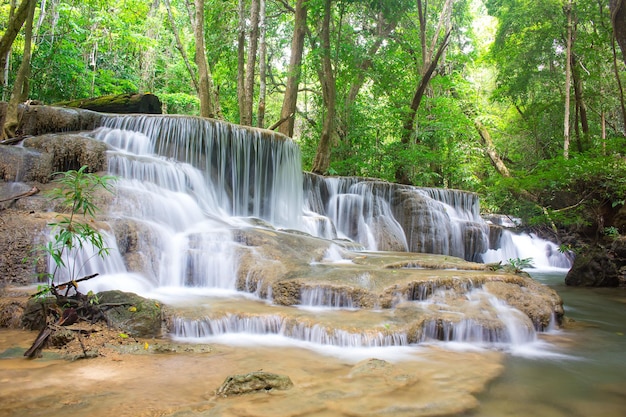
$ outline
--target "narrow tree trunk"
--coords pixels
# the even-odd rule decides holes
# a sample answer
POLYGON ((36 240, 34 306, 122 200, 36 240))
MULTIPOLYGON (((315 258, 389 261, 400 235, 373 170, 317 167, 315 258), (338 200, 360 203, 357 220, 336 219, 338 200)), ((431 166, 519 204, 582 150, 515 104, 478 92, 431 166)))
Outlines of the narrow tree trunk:
POLYGON ((7 26, 4 31, 4 33, 0 39, 0 68, 4 68, 7 61, 8 52, 10 51, 14 41, 25 22, 29 14, 29 11, 34 4, 36 4, 37 0, 22 0, 22 1, 12 17, 9 21, 7 26))
POLYGON ((620 100, 620 105, 622 120, 623 131, 622 133, 626 135, 626 106, 625 102, 624 93, 621 80, 620 73, 617 62, 617 54, 615 44, 615 37, 612 41, 613 61, 613 67, 614 73, 618 87, 618 89, 620 100))
POLYGON ((23 58, 16 77, 13 87, 12 95, 7 107, 5 121, 3 127, 2 139, 6 139, 11 138, 16 136, 16 131, 19 125, 18 110, 18 105, 28 97, 31 54, 32 33, 35 7, 37 2, 34 0, 30 0, 25 25, 25 33, 23 58))
POLYGON ((622 58, 626 64, 626 6, 623 0, 610 0, 611 21, 613 29, 614 37, 617 41, 620 47, 622 54, 622 58))
POLYGON ((583 135, 588 137, 589 133, 589 125, 587 111, 587 106, 584 97, 583 91, 584 91, 582 78, 579 73, 577 69, 577 61, 574 57, 572 71, 574 85, 575 99, 579 107, 580 111, 580 123, 583 135))
POLYGON ((260 0, 259 5, 259 31, 260 29, 259 38, 259 98, 257 114, 257 126, 263 129, 264 125, 266 100, 266 69, 267 61, 266 54, 267 50, 266 39, 266 0, 260 0))
MULTIPOLYGON (((0 85, 2 89, 2 101, 6 101, 6 95, 8 92, 8 87, 9 71, 11 51, 11 47, 9 47, 4 56, 4 64, 2 68, 0 68, 2 72, 0 75, 0 85)), ((9 17, 9 23, 14 19, 15 7, 16 7, 15 0, 11 0, 10 4, 9 17)))
POLYGON ((334 132, 334 128, 336 103, 336 89, 335 78, 331 60, 330 28, 331 10, 331 0, 325 0, 324 9, 324 18, 321 32, 322 54, 322 68, 320 80, 322 87, 324 101, 326 109, 323 122, 322 131, 312 168, 312 172, 320 174, 325 174, 330 166, 332 136, 334 132))
POLYGON ((572 24, 573 26, 572 17, 572 0, 569 0, 565 7, 565 11, 567 18, 567 31, 566 48, 565 89, 564 118, 564 139, 563 156, 566 160, 569 158, 570 136, 570 105, 571 67, 572 45, 572 24))
MULTIPOLYGON (((403 145, 408 146, 410 143, 414 128, 416 115, 429 82, 437 66, 439 60, 447 46, 451 32, 449 30, 445 36, 429 66, 426 70, 419 83, 412 100, 409 113, 403 125, 403 133, 401 141, 403 145)), ((396 181, 403 184, 410 184, 411 182, 406 167, 400 166, 396 172, 396 181)))
MULTIPOLYGON (((155 47, 149 46, 140 52, 140 78, 139 93, 149 92, 154 90, 154 71, 156 56, 156 52, 155 47)), ((147 38, 154 40, 158 37, 158 33, 161 28, 161 19, 159 19, 159 10, 160 0, 152 0, 145 25, 145 33, 147 38)))
POLYGON ((483 148, 489 157, 491 162, 493 166, 500 175, 504 177, 511 177, 510 172, 502 160, 497 153, 490 135, 488 131, 482 123, 477 119, 474 120, 474 125, 479 135, 483 148))
POLYGON ((301 66, 304 47, 304 39, 306 30, 307 8, 307 0, 297 0, 295 11, 294 26, 294 31, 291 46, 291 52, 288 76, 281 112, 280 119, 286 121, 279 126, 279 132, 287 136, 292 137, 294 132, 294 115, 296 110, 298 90, 301 72, 301 66))
POLYGON ((237 90, 239 114, 239 120, 240 124, 243 124, 243 110, 245 106, 245 40, 246 28, 245 5, 244 0, 238 0, 238 15, 239 19, 237 40, 238 48, 238 55, 237 90))
POLYGON ((358 71, 351 84, 347 95, 344 101, 344 116, 340 118, 337 132, 342 142, 348 136, 351 124, 350 119, 350 112, 360 90, 364 84, 366 72, 372 67, 373 59, 384 42, 397 25, 396 21, 386 23, 381 15, 378 22, 376 40, 368 50, 366 56, 357 67, 358 71))
POLYGON ((190 61, 181 41, 179 34, 179 32, 172 14, 171 7, 169 0, 164 0, 165 7, 168 13, 168 19, 174 35, 176 42, 176 46, 180 53, 182 57, 187 69, 194 87, 195 91, 199 94, 200 89, 195 71, 193 69, 191 66, 190 61))
POLYGON ((240 123, 247 126, 251 126, 253 117, 253 107, 254 89, 256 62, 259 36, 259 16, 260 0, 252 0, 250 14, 250 29, 249 33, 248 46, 244 84, 244 92, 243 109, 240 109, 241 117, 240 123))
POLYGON ((198 78, 200 105, 200 115, 204 117, 215 118, 215 111, 213 103, 212 83, 211 76, 209 71, 205 52, 204 31, 204 0, 195 0, 195 22, 194 27, 195 49, 195 62, 198 69, 198 78))

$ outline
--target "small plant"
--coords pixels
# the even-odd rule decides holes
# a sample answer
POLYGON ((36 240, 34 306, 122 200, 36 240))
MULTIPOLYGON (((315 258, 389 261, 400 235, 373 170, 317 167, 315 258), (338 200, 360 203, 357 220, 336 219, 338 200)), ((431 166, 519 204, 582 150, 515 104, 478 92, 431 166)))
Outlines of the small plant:
POLYGON ((522 272, 525 268, 533 268, 534 266, 532 258, 526 258, 522 259, 518 258, 508 260, 506 266, 505 264, 505 269, 517 274, 522 272))
POLYGON ((103 236, 93 225, 97 209, 94 200, 94 193, 100 189, 111 191, 111 184, 115 177, 108 176, 100 176, 87 172, 87 166, 83 166, 78 170, 72 170, 62 173, 60 177, 54 180, 58 187, 49 192, 48 196, 54 201, 59 201, 65 207, 69 209, 69 215, 57 215, 57 221, 49 223, 53 231, 52 240, 37 248, 53 261, 54 267, 43 276, 48 279, 46 284, 41 285, 36 295, 40 297, 46 295, 51 292, 56 295, 56 291, 59 287, 56 282, 60 271, 65 269, 69 278, 66 286, 74 288, 84 265, 78 265, 76 259, 71 257, 72 252, 81 249, 86 245, 91 245, 95 251, 95 256, 105 257, 109 253, 109 249, 105 246, 103 236))
POLYGON ((610 238, 614 238, 613 239, 619 236, 620 234, 618 228, 617 228, 614 226, 609 226, 611 227, 606 227, 603 229, 604 235, 610 238))

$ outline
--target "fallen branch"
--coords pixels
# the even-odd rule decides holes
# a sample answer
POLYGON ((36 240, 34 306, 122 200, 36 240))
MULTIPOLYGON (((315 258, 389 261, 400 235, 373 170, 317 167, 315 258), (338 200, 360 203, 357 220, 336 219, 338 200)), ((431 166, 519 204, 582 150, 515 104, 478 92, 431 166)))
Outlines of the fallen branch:
POLYGON ((15 196, 3 199, 0 200, 0 203, 8 201, 16 200, 21 198, 31 196, 38 193, 40 191, 37 187, 33 186, 29 191, 16 195, 15 196))
POLYGON ((39 296, 49 291, 56 293, 56 290, 60 289, 64 289, 68 286, 76 287, 78 282, 86 281, 100 275, 97 273, 91 275, 83 277, 79 279, 55 285, 53 285, 49 288, 45 288, 30 296, 30 298, 34 298, 39 296))

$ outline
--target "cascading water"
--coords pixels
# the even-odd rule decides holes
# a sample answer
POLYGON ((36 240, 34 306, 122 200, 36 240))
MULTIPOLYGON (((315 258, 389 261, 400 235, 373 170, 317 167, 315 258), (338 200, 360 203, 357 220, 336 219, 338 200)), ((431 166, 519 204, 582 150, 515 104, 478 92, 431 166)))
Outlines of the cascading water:
MULTIPOLYGON (((190 117, 134 116, 106 116, 103 127, 93 132, 93 137, 109 144, 108 163, 110 173, 118 177, 115 200, 110 209, 112 233, 106 237, 112 254, 104 260, 86 254, 82 255, 86 273, 99 272, 102 276, 87 283, 83 288, 96 290, 123 289, 149 296, 164 297, 177 293, 215 295, 210 290, 247 291, 272 302, 275 289, 255 279, 256 270, 248 264, 248 272, 240 278, 241 252, 254 253, 255 249, 241 244, 249 239, 236 231, 258 225, 252 218, 261 219, 271 237, 280 228, 298 230, 320 238, 343 242, 352 241, 369 251, 419 252, 447 255, 477 261, 504 254, 489 248, 489 226, 480 218, 477 195, 458 191, 410 187, 356 178, 324 178, 301 172, 299 149, 291 140, 268 132, 190 117)), ((396 324, 393 314, 383 320, 380 312, 357 312, 364 302, 376 307, 379 301, 367 299, 367 291, 376 287, 376 280, 367 273, 355 272, 352 281, 363 289, 357 295, 331 283, 324 288, 312 284, 302 287, 294 305, 326 308, 329 312, 311 309, 290 320, 271 311, 249 314, 223 313, 191 318, 175 317, 172 331, 177 337, 202 338, 233 332, 275 334, 309 342, 354 347, 407 345, 434 337, 443 340, 496 341, 510 343, 527 343, 533 337, 517 338, 510 336, 515 328, 527 324, 505 319, 513 308, 491 309, 499 327, 486 337, 474 336, 486 329, 478 330, 474 319, 457 322, 435 321, 424 323, 421 335, 396 324), (315 323, 321 318, 346 321, 341 329, 315 323), (355 329, 353 322, 357 314, 367 324, 355 329)), ((336 265, 354 265, 344 258, 339 245, 330 243, 324 256, 310 262, 312 274, 323 274, 336 265)), ((418 298, 397 299, 422 312, 437 288, 414 286, 418 298)), ((275 260, 262 259, 260 269, 276 264, 275 260)))

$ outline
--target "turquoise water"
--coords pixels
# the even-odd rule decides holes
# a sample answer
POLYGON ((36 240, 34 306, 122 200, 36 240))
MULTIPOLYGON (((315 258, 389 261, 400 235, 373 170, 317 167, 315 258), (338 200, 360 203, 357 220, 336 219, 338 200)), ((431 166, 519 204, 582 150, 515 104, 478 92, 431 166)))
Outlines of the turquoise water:
POLYGON ((531 358, 515 356, 508 357, 504 373, 479 396, 481 407, 468 415, 479 417, 520 417, 524 416, 551 417, 626 417, 626 289, 598 289, 566 287, 563 282, 565 271, 535 272, 530 271, 535 279, 555 289, 563 298, 566 317, 571 320, 560 329, 543 337, 550 347, 550 354, 531 358))

